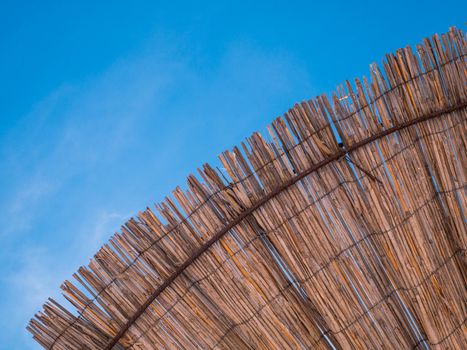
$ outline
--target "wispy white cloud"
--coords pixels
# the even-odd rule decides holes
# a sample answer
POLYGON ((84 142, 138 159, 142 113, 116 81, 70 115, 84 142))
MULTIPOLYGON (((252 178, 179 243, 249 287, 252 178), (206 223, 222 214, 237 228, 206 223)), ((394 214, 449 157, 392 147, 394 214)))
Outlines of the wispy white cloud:
POLYGON ((30 246, 23 246, 18 257, 18 267, 14 274, 9 275, 6 280, 11 289, 15 291, 15 295, 20 296, 22 302, 14 306, 19 308, 19 312, 15 314, 16 318, 24 312, 29 312, 37 308, 37 305, 42 303, 49 297, 58 296, 57 284, 62 282, 56 277, 60 275, 61 267, 56 265, 51 257, 50 251, 46 247, 30 246))
POLYGON ((48 249, 44 247, 32 246, 22 246, 16 255, 15 266, 10 273, 2 275, 0 280, 2 299, 0 306, 2 310, 2 316, 0 319, 0 324, 4 330, 2 343, 7 344, 15 344, 9 349, 39 349, 40 347, 32 341, 30 336, 25 330, 28 319, 38 310, 37 306, 41 304, 50 297, 63 302, 57 287, 61 281, 61 276, 63 273, 61 266, 54 261, 48 249))
POLYGON ((5 226, 1 234, 8 234, 11 232, 20 232, 31 229, 31 223, 34 217, 34 213, 28 210, 29 208, 33 208, 46 196, 52 193, 56 185, 49 181, 44 179, 36 179, 26 184, 16 193, 8 204, 8 208, 5 213, 7 218, 9 219, 9 225, 5 226))

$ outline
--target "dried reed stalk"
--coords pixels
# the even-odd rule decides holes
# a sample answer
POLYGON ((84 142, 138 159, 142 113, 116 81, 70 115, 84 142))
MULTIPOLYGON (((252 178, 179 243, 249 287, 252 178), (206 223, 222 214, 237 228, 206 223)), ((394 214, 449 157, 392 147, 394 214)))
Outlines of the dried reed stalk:
POLYGON ((50 349, 466 349, 467 278, 466 259, 467 228, 466 199, 467 44, 463 32, 453 27, 447 34, 426 39, 417 48, 417 55, 408 47, 387 56, 382 69, 372 65, 370 80, 347 82, 329 99, 325 96, 297 104, 269 127, 269 141, 256 132, 232 152, 225 152, 219 157, 230 178, 226 180, 207 164, 199 171, 199 177, 188 176, 188 190, 175 189, 172 196, 157 206, 158 215, 148 208, 130 221, 101 248, 88 265, 73 275, 75 282, 64 281, 63 294, 77 310, 72 313, 51 299, 30 322, 28 329, 43 347, 50 349))

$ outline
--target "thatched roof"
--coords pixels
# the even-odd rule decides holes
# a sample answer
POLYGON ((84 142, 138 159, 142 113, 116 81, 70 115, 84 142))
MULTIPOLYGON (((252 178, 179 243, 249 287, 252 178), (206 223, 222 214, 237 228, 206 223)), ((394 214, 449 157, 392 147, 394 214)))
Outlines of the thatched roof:
POLYGON ((269 349, 466 349, 467 337, 466 245, 467 241, 466 184, 467 154, 467 45, 464 34, 459 29, 451 29, 448 34, 436 35, 417 46, 416 53, 409 47, 387 56, 382 69, 371 65, 371 79, 356 80, 354 85, 347 82, 330 98, 323 96, 296 105, 270 125, 268 140, 257 132, 230 152, 223 152, 220 159, 229 176, 228 180, 207 164, 199 172, 199 176, 188 176, 188 190, 175 189, 170 197, 157 206, 157 214, 149 208, 125 224, 74 277, 74 282, 67 281, 61 286, 65 296, 77 310, 69 311, 50 299, 27 327, 38 342, 48 349, 269 349))

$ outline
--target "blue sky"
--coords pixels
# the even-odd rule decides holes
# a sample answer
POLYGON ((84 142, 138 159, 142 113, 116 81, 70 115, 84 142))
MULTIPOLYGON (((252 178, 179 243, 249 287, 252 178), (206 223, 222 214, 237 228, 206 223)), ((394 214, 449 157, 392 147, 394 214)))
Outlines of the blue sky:
POLYGON ((464 28, 467 4, 461 1, 423 2, 422 6, 416 3, 395 1, 360 3, 346 1, 314 2, 208 2, 201 4, 150 1, 74 2, 42 2, 2 1, 0 5, 0 210, 0 344, 7 349, 38 349, 24 329, 29 319, 49 296, 57 296, 60 283, 86 262, 105 240, 129 217, 145 207, 159 201, 204 162, 215 163, 220 152, 233 146, 255 130, 259 130, 297 101, 330 91, 340 82, 367 74, 369 63, 380 62, 385 53, 409 44, 413 45, 434 32, 445 32, 451 24, 464 28))

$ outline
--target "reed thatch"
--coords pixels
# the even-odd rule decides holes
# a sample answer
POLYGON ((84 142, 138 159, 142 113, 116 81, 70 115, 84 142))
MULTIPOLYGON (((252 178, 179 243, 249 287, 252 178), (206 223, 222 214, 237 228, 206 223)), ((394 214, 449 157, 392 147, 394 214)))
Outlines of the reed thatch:
POLYGON ((125 224, 74 277, 75 282, 65 281, 62 286, 64 295, 77 310, 69 311, 51 299, 27 326, 35 339, 46 349, 430 349, 467 349, 466 226, 467 43, 461 30, 453 28, 446 34, 425 39, 414 52, 408 47, 386 56, 382 69, 371 65, 371 79, 356 80, 354 86, 347 82, 329 99, 325 96, 297 104, 269 127, 269 142, 257 132, 232 151, 222 153, 220 159, 230 178, 226 178, 207 164, 199 172, 199 177, 188 176, 188 190, 175 189, 172 196, 157 206, 157 215, 149 208, 125 224))

